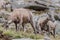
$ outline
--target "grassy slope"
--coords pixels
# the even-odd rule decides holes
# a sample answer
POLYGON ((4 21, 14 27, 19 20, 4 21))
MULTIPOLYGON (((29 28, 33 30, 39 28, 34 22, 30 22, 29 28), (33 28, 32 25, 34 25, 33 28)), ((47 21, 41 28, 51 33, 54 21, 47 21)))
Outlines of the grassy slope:
MULTIPOLYGON (((43 39, 45 37, 43 35, 37 34, 35 35, 34 33, 30 32, 26 32, 20 31, 16 32, 14 28, 14 30, 10 29, 6 30, 0 26, 0 30, 2 30, 4 35, 5 34, 12 36, 14 38, 26 38, 37 39, 38 40, 39 39, 43 39)), ((50 37, 54 40, 60 40, 60 36, 56 36, 56 38, 53 38, 52 36, 50 37)))

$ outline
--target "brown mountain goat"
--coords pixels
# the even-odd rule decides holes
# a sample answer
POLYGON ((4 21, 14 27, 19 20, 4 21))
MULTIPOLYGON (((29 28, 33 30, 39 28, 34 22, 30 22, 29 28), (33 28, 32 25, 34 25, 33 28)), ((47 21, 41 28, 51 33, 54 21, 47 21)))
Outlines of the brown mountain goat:
POLYGON ((50 28, 48 29, 51 34, 55 37, 55 30, 56 26, 56 22, 57 21, 53 22, 49 20, 47 23, 47 26, 50 28))
POLYGON ((19 23, 20 26, 21 24, 24 30, 24 24, 26 23, 30 23, 31 24, 34 31, 36 34, 35 26, 34 25, 32 12, 27 9, 21 8, 17 9, 15 9, 10 15, 7 20, 8 20, 5 24, 4 26, 9 27, 7 26, 13 22, 14 24, 15 22, 16 30, 18 30, 17 24, 19 23))
POLYGON ((39 17, 37 23, 36 24, 37 26, 36 27, 40 34, 43 30, 46 30, 44 29, 48 27, 45 26, 49 20, 49 16, 44 14, 43 15, 39 17))

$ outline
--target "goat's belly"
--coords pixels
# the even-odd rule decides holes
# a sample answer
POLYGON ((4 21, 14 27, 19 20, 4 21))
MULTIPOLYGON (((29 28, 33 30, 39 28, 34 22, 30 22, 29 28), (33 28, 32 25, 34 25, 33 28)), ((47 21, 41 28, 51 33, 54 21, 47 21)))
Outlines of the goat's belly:
POLYGON ((27 23, 28 22, 31 20, 27 17, 24 17, 23 20, 23 22, 27 23))

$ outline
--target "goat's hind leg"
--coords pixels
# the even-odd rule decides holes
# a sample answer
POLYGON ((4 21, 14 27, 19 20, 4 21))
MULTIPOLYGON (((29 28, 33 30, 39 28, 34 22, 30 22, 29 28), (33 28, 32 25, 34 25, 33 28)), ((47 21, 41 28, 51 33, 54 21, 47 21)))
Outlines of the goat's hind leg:
POLYGON ((22 24, 23 29, 24 33, 26 31, 24 25, 25 23, 22 24))

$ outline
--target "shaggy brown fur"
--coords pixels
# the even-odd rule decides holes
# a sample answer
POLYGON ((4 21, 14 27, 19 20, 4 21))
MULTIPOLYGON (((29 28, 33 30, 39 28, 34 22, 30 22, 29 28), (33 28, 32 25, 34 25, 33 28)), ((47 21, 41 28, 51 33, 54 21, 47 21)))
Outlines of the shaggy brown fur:
POLYGON ((49 27, 49 31, 55 38, 55 33, 56 23, 51 21, 49 21, 48 20, 47 25, 49 27))
POLYGON ((27 9, 21 8, 17 9, 15 9, 10 15, 7 20, 8 20, 5 26, 7 26, 11 23, 14 22, 16 27, 16 30, 18 30, 17 24, 19 23, 19 25, 22 25, 24 30, 24 24, 26 23, 30 23, 31 24, 34 31, 36 34, 35 26, 34 25, 32 12, 27 9))
POLYGON ((45 26, 49 20, 49 17, 41 17, 43 18, 39 18, 37 24, 37 29, 39 32, 40 33, 44 30, 46 30, 44 29, 48 27, 45 26))

